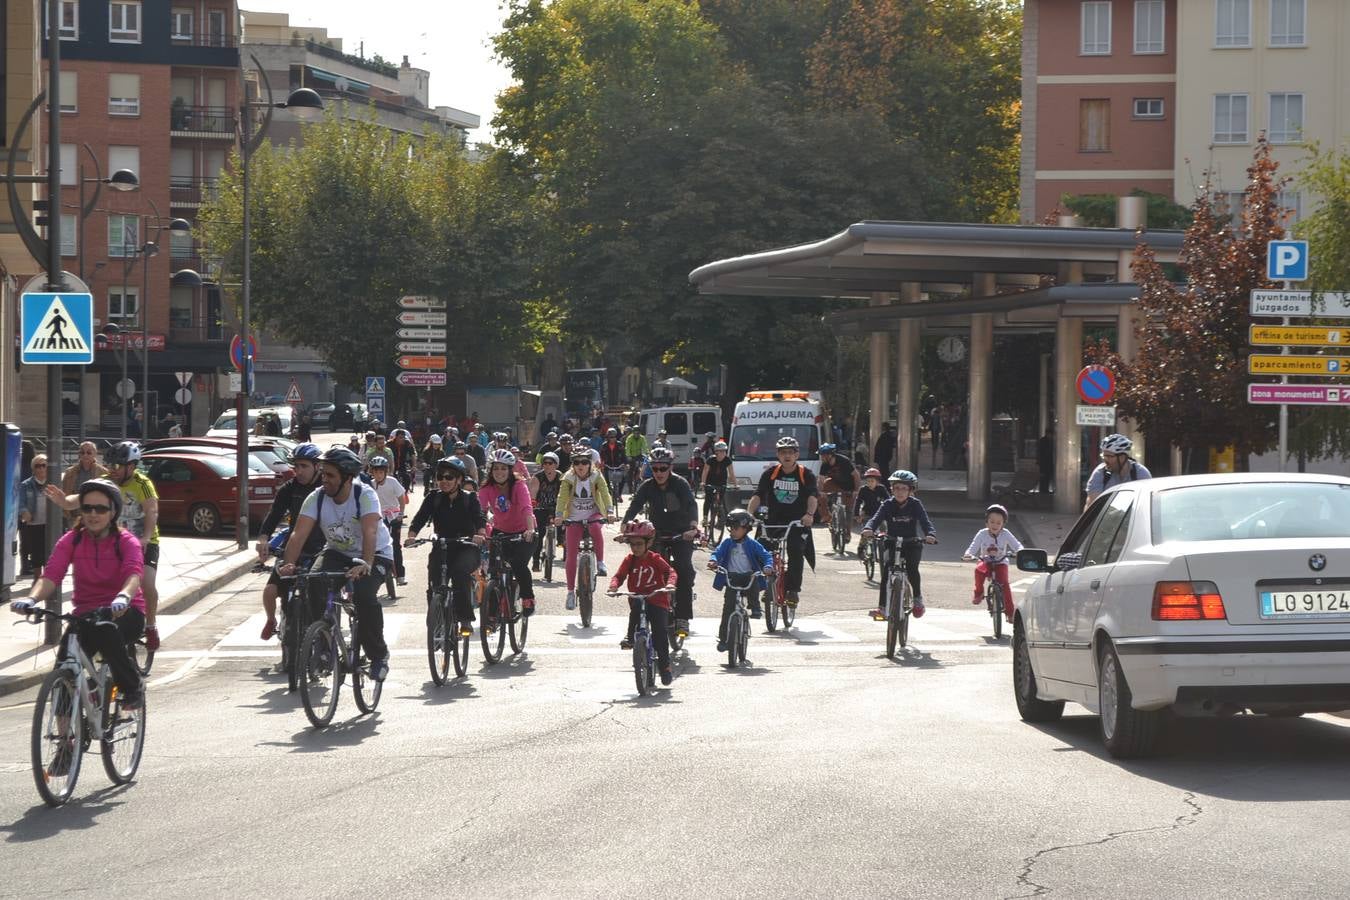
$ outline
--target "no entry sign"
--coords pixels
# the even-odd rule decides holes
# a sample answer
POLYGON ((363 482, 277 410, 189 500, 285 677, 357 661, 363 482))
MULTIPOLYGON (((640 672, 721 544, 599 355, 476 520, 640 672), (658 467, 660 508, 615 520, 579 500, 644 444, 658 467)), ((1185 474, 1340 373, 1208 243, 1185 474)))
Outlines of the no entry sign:
POLYGON ((1090 365, 1083 368, 1078 374, 1076 381, 1077 392, 1082 402, 1090 404, 1107 404, 1113 399, 1116 385, 1114 373, 1108 368, 1098 365, 1090 365))

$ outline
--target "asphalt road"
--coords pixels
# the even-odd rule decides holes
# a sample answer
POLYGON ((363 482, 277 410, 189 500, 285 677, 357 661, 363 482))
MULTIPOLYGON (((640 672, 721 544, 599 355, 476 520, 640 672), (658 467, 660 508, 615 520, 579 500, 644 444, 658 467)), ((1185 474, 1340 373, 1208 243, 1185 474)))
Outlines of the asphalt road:
POLYGON ((0 897, 84 893, 105 896, 574 896, 1257 897, 1344 895, 1342 831, 1350 806, 1350 730, 1334 719, 1274 720, 1255 717, 1179 724, 1162 758, 1124 765, 1104 756, 1093 719, 1074 708, 1059 725, 1033 727, 1018 720, 1011 693, 1009 650, 988 637, 988 617, 968 604, 970 570, 956 561, 976 520, 937 523, 949 540, 926 553, 925 579, 932 612, 912 627, 913 647, 897 663, 884 659, 882 627, 862 615, 875 599, 856 560, 825 557, 804 591, 802 617, 792 636, 769 636, 756 627, 749 670, 727 671, 712 645, 716 602, 702 576, 695 631, 671 689, 639 700, 619 641, 620 606, 602 605, 591 636, 562 610, 562 587, 543 584, 526 654, 490 668, 475 659, 468 678, 437 689, 427 676, 421 620, 424 550, 414 551, 406 597, 387 607, 394 665, 377 715, 361 717, 344 691, 334 728, 316 733, 272 666, 278 653, 258 640, 260 576, 245 577, 173 620, 149 690, 148 746, 136 784, 111 789, 96 759, 88 758, 72 804, 52 811, 38 801, 27 758, 32 697, 6 697, 0 723, 0 897))

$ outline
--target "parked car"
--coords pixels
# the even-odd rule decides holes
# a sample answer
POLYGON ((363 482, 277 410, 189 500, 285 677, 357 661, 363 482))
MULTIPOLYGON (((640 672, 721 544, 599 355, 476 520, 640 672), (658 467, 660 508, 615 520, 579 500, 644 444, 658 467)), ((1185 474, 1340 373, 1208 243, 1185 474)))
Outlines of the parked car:
POLYGON ((1170 714, 1182 716, 1224 716, 1245 711, 1279 717, 1350 709, 1350 508, 1350 478, 1277 473, 1238 473, 1151 479, 1121 484, 1101 494, 1077 521, 1051 564, 1044 549, 1025 549, 1017 555, 1019 569, 1040 574, 1017 606, 1013 638, 1014 691, 1021 716, 1029 721, 1057 720, 1067 702, 1079 703, 1100 716, 1102 738, 1111 755, 1128 758, 1152 752, 1170 714))
MULTIPOLYGON (((253 408, 247 411, 247 430, 252 431, 259 416, 270 416, 275 415, 278 420, 281 435, 289 435, 292 425, 292 409, 286 406, 253 408)), ((234 437, 236 430, 236 411, 232 409, 222 413, 206 433, 206 437, 234 437)))
POLYGON ((335 404, 326 402, 324 403, 314 403, 310 405, 307 411, 310 417, 312 427, 317 429, 330 427, 331 419, 335 409, 335 404))
MULTIPOLYGON (((143 451, 144 456, 164 452, 193 453, 204 453, 234 457, 236 450, 233 439, 208 438, 182 438, 178 439, 165 439, 148 442, 143 451)), ((250 457, 259 462, 269 471, 276 475, 284 482, 294 477, 294 469, 290 462, 290 450, 275 442, 281 439, 252 437, 248 444, 250 457)))
MULTIPOLYGON (((215 534, 223 525, 237 521, 238 509, 234 460, 227 455, 207 452, 176 452, 161 450, 143 456, 142 466, 154 483, 159 497, 159 522, 166 527, 182 526, 202 536, 215 534)), ((251 528, 260 523, 270 507, 281 480, 261 463, 251 462, 248 489, 248 515, 251 528)))
POLYGON ((367 405, 362 403, 343 403, 336 404, 330 418, 330 428, 334 431, 362 431, 370 427, 370 419, 367 405))

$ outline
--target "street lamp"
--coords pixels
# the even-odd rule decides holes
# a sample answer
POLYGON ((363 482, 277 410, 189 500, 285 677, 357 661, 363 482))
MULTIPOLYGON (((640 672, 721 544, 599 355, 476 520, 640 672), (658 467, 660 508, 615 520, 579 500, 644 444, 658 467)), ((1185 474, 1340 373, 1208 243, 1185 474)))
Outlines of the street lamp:
MULTIPOLYGON (((150 351, 148 325, 149 297, 148 254, 142 255, 143 276, 142 295, 140 302, 142 371, 142 440, 149 439, 151 435, 151 419, 149 403, 149 355, 150 351)), ((191 224, 181 217, 169 220, 168 228, 171 233, 191 232, 191 224)), ((154 255, 158 250, 158 242, 162 227, 162 220, 157 207, 151 199, 147 198, 155 214, 156 225, 155 240, 149 245, 155 247, 155 251, 149 254, 154 255)), ((201 285, 199 276, 196 284, 201 285)))
POLYGON ((139 179, 136 173, 128 169, 119 169, 106 178, 102 177, 98 160, 88 143, 83 143, 83 148, 89 155, 94 167, 94 178, 85 177, 83 163, 79 169, 79 192, 77 248, 78 274, 82 281, 85 277, 85 220, 96 209, 102 186, 106 184, 111 189, 118 192, 129 192, 139 189, 139 179), (86 183, 95 185, 94 193, 86 204, 84 196, 86 183))

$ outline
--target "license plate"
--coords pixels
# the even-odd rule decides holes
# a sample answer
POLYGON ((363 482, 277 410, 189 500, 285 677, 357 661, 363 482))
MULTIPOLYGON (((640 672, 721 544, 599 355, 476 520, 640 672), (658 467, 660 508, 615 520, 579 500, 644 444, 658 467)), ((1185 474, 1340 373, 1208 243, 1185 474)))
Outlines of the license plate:
POLYGON ((1261 613, 1262 618, 1281 618, 1311 616, 1350 615, 1350 590, 1328 590, 1324 588, 1313 588, 1301 589, 1296 588, 1274 591, 1260 591, 1261 613))
POLYGON ((269 496, 273 493, 272 488, 268 487, 256 487, 252 489, 253 496, 269 496))

